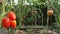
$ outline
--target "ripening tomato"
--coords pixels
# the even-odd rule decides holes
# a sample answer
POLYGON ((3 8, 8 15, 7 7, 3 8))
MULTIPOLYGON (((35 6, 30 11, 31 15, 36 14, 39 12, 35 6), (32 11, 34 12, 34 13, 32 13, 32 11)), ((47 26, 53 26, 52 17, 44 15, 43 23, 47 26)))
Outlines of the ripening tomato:
POLYGON ((8 28, 10 26, 10 22, 8 17, 4 17, 2 20, 2 25, 4 28, 8 28))
POLYGON ((10 20, 16 20, 16 16, 14 12, 11 11, 7 13, 7 17, 8 16, 10 20))
POLYGON ((53 10, 48 10, 47 13, 48 16, 52 16, 53 14, 53 10))
POLYGON ((16 21, 15 20, 11 21, 13 20, 10 21, 10 25, 12 28, 16 28, 16 21))

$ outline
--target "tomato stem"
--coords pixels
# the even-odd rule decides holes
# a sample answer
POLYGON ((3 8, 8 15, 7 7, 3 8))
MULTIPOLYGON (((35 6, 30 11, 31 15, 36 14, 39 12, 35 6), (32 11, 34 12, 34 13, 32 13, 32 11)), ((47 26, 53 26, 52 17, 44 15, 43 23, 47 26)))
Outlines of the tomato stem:
POLYGON ((8 28, 8 34, 10 34, 10 28, 8 28))
POLYGON ((5 11, 5 2, 6 1, 2 0, 3 6, 3 14, 5 11))

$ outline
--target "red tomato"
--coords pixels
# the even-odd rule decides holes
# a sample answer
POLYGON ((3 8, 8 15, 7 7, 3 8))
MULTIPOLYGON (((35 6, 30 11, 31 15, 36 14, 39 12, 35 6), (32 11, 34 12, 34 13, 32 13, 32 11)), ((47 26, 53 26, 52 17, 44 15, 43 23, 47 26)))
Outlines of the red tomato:
POLYGON ((4 28, 8 28, 10 26, 10 22, 8 17, 4 17, 2 20, 2 25, 4 28))
POLYGON ((7 17, 8 16, 10 20, 15 20, 16 18, 16 16, 14 12, 11 11, 7 13, 7 17))
POLYGON ((16 28, 16 21, 15 20, 10 22, 10 26, 13 28, 16 28))
POLYGON ((48 16, 52 16, 53 14, 53 10, 48 10, 47 13, 48 16))

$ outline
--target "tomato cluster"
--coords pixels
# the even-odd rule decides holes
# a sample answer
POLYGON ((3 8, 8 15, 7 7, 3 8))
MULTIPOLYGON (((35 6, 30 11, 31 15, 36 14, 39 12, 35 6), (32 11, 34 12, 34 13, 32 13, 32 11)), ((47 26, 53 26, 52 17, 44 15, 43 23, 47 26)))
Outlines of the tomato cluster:
POLYGON ((16 16, 14 12, 10 11, 6 14, 8 15, 2 19, 2 26, 5 28, 10 28, 8 27, 16 28, 16 16))

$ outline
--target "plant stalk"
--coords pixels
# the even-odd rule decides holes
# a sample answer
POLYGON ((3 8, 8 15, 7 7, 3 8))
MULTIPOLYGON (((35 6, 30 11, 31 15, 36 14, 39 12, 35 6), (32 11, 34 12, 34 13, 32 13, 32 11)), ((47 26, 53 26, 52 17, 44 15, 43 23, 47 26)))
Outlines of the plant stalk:
POLYGON ((10 34, 10 28, 8 28, 8 34, 10 34))

